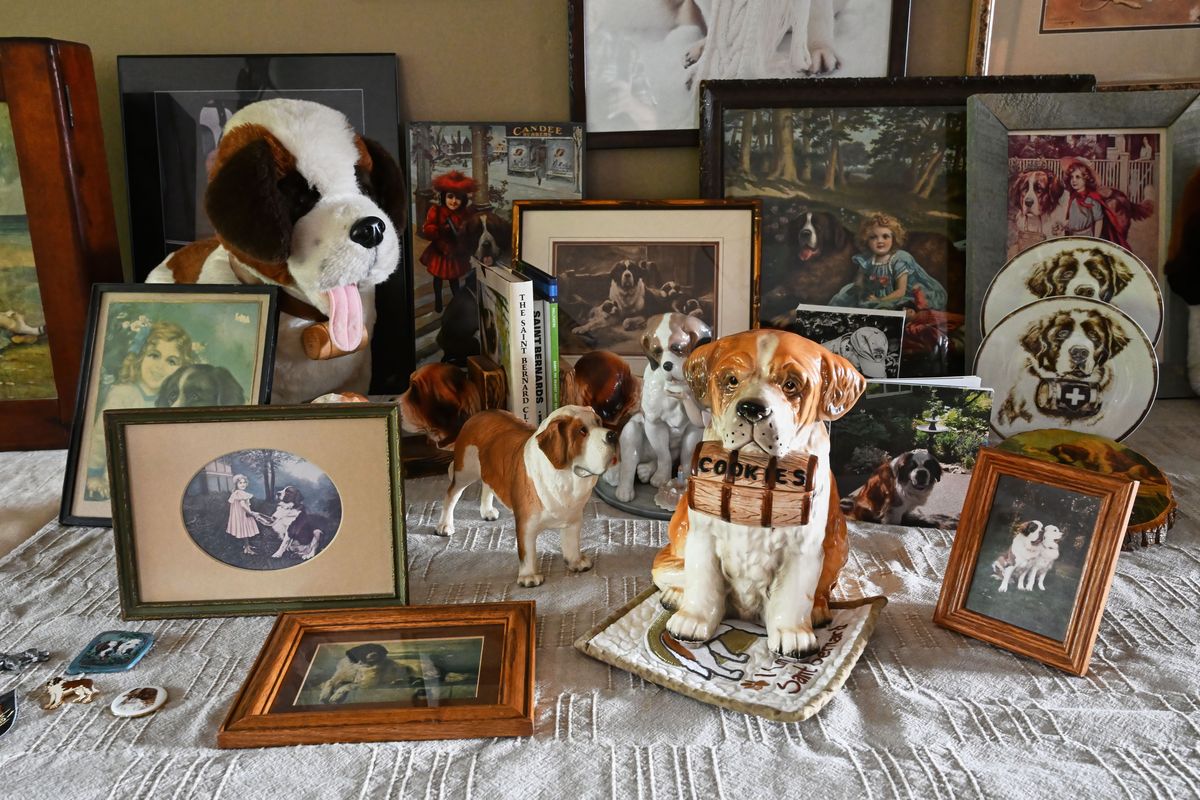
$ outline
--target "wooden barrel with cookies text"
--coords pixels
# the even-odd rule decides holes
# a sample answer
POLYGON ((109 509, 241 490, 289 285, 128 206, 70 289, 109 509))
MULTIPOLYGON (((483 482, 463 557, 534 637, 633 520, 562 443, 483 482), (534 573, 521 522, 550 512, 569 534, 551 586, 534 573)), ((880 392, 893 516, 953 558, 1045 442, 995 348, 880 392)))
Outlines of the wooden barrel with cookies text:
POLYGON ((693 510, 739 524, 767 527, 803 525, 808 523, 812 497, 812 477, 817 466, 816 455, 798 454, 782 458, 777 458, 758 451, 746 452, 727 450, 717 441, 703 441, 693 453, 688 489, 688 504, 693 510))

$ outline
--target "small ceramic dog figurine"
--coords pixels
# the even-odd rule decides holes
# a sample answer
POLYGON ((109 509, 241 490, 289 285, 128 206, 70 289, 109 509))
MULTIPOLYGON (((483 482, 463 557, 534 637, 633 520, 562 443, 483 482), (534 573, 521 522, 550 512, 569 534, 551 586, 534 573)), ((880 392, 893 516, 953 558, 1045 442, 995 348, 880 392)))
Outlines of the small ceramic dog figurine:
POLYGON ((641 381, 631 370, 627 362, 617 354, 603 350, 595 350, 582 355, 571 369, 563 371, 563 404, 585 405, 596 411, 605 425, 619 431, 640 407, 641 381))
POLYGON ((634 498, 634 477, 659 489, 672 479, 674 463, 688 460, 701 436, 700 412, 684 375, 684 361, 695 347, 712 340, 711 328, 698 317, 677 313, 655 315, 647 321, 641 344, 648 361, 642 380, 640 411, 632 416, 620 434, 620 467, 606 475, 605 480, 616 488, 616 498, 627 503, 634 498))
POLYGON ((478 387, 470 381, 464 371, 450 364, 432 363, 420 367, 412 374, 408 389, 396 400, 400 410, 402 430, 408 433, 423 434, 436 446, 447 450, 451 449, 461 428, 470 417, 482 410, 483 402, 478 387))
MULTIPOLYGON (((770 463, 816 457, 806 480, 808 506, 802 524, 767 524, 793 510, 764 505, 761 525, 728 520, 695 510, 685 493, 669 523, 669 544, 656 556, 651 573, 666 606, 676 611, 667 622, 668 632, 683 641, 709 640, 729 610, 742 619, 761 622, 767 630, 769 648, 782 656, 797 658, 813 652, 817 644, 814 627, 830 622, 829 594, 847 557, 846 527, 828 462, 829 439, 825 424, 846 414, 865 389, 865 378, 845 359, 794 333, 764 329, 736 334, 697 348, 686 361, 685 375, 697 399, 712 410, 703 440, 716 442, 730 453, 733 465, 739 452, 770 463)), ((733 507, 742 500, 734 483, 733 507)))
POLYGON ((485 520, 496 520, 500 515, 493 502, 496 497, 514 512, 520 565, 518 583, 525 588, 543 584, 544 576, 537 571, 536 539, 539 533, 548 529, 559 529, 564 557, 569 571, 580 572, 591 569, 591 561, 579 551, 583 509, 600 475, 616 462, 616 433, 604 427, 595 411, 581 406, 564 406, 554 411, 537 429, 506 411, 485 411, 471 417, 462 428, 455 443, 454 460, 437 533, 450 536, 454 531, 453 511, 464 490, 478 479, 483 481, 479 511, 485 520))

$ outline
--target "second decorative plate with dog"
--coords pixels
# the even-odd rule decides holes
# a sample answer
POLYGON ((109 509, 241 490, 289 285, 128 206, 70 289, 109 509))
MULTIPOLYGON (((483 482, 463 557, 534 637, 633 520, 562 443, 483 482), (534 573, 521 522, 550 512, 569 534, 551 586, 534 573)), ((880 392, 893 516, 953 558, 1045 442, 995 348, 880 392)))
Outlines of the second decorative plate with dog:
POLYGON ((1004 437, 1026 431, 1045 428, 1062 428, 1104 436, 1119 441, 1132 433, 1148 413, 1155 397, 1158 380, 1157 358, 1148 336, 1131 317, 1112 305, 1085 297, 1064 296, 1042 299, 1009 313, 983 339, 973 369, 984 385, 994 390, 991 428, 1004 437))
POLYGON ((1012 258, 993 279, 984 297, 981 316, 982 333, 986 334, 1008 314, 1025 305, 1050 296, 1086 297, 1111 304, 1121 309, 1139 324, 1153 343, 1157 344, 1163 324, 1163 300, 1159 284, 1151 271, 1141 259, 1125 248, 1102 239, 1090 237, 1062 237, 1035 244, 1012 258))

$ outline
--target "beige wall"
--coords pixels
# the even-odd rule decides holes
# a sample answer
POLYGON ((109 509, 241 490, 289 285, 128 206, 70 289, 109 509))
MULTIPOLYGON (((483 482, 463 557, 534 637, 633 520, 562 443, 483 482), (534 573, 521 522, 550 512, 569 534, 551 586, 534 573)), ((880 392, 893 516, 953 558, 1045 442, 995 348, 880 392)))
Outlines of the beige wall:
MULTIPOLYGON (((396 52, 400 66, 401 119, 560 120, 568 118, 566 0, 145 0, 3 0, 0 7, 3 36, 39 36, 78 41, 91 47, 98 83, 122 249, 128 270, 128 218, 116 76, 117 54, 245 53, 256 52, 396 52)), ((698 153, 694 148, 596 151, 588 154, 588 196, 618 198, 696 197, 698 189, 698 153)), ((960 74, 965 63, 968 0, 913 0, 910 75, 960 74)))

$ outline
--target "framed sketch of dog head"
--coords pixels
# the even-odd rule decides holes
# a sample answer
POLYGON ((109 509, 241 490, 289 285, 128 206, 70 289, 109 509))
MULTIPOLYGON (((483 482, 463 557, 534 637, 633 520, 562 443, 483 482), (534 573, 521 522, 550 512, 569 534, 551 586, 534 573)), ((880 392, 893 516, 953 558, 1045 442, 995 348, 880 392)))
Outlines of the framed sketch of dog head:
POLYGON ((110 526, 110 483, 107 467, 102 413, 107 409, 253 405, 268 402, 275 348, 277 288, 263 286, 253 287, 205 285, 98 284, 93 288, 88 330, 84 346, 85 359, 80 372, 75 418, 69 449, 60 516, 62 524, 110 526))
POLYGON ((692 146, 695 142, 697 95, 703 81, 718 79, 794 79, 899 76, 907 72, 910 0, 671 0, 649 4, 640 0, 569 0, 572 119, 587 122, 589 147, 692 146))
POLYGON ((1005 91, 1087 91, 1095 84, 1089 76, 1049 76, 999 79, 921 78, 835 80, 707 81, 701 87, 701 195, 707 197, 759 197, 763 203, 762 267, 758 301, 760 323, 771 325, 803 304, 902 312, 908 317, 906 336, 897 362, 900 377, 962 375, 966 365, 966 214, 967 98, 974 93, 1005 91))
POLYGON ((935 623, 1077 675, 1086 675, 1101 617, 1139 482, 985 448, 979 452, 963 513, 953 544, 934 618, 935 623))
POLYGON ((237 748, 326 743, 521 736, 533 734, 534 694, 535 610, 532 601, 397 608, 359 609, 331 612, 289 612, 280 615, 217 735, 218 748, 237 748))
POLYGON ((122 613, 126 619, 217 616, 270 613, 293 609, 397 604, 406 602, 406 572, 398 435, 398 412, 394 405, 355 404, 329 405, 138 409, 105 412, 122 613))
MULTIPOLYGON (((1106 92, 1089 94, 994 94, 971 97, 968 106, 968 139, 967 184, 970 209, 967 296, 969 313, 979 315, 987 288, 1004 264, 1029 246, 1067 236, 1091 236, 1124 247, 1140 257, 1161 285, 1175 213, 1187 179, 1200 165, 1200 90, 1106 92)), ((1157 347, 1161 368, 1159 397, 1191 396, 1186 372, 1187 304, 1175 292, 1163 291, 1165 321, 1157 347)), ((978 350, 981 334, 977 325, 967 329, 968 353, 978 350)))
POLYGON ((756 327, 755 299, 757 295, 761 203, 755 199, 719 200, 613 201, 605 200, 557 201, 518 200, 514 204, 514 257, 558 277, 560 352, 569 362, 593 350, 609 350, 627 359, 638 373, 646 362, 646 322, 661 314, 680 314, 695 317, 711 331, 714 338, 756 327))

